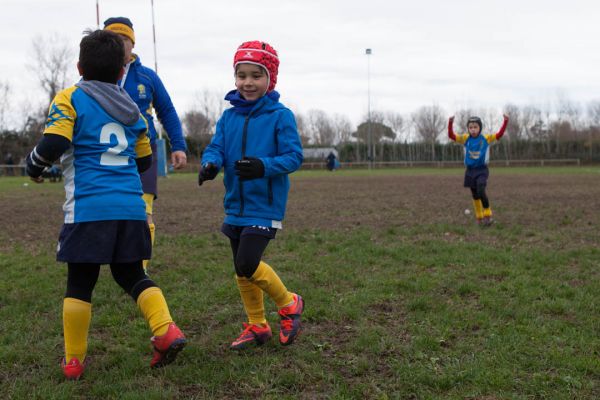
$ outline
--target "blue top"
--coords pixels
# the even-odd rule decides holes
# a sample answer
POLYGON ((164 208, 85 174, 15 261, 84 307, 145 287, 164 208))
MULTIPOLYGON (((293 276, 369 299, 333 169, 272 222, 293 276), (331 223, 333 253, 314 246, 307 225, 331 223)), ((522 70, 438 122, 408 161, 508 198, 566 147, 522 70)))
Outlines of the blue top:
POLYGON ((217 123, 215 134, 203 154, 202 164, 211 163, 224 168, 224 183, 226 190, 224 204, 226 216, 225 223, 240 226, 250 226, 255 225, 280 228, 285 212, 289 187, 288 175, 299 168, 303 160, 302 147, 293 113, 278 101, 280 95, 274 91, 253 102, 248 102, 241 98, 238 91, 230 91, 225 98, 235 106, 225 111, 217 123), (235 162, 245 157, 257 157, 264 163, 265 174, 263 178, 244 181, 240 181, 235 173, 235 162))
POLYGON ((116 85, 93 81, 85 82, 59 92, 51 104, 44 134, 60 135, 71 142, 71 146, 61 157, 66 195, 66 201, 63 207, 66 223, 75 223, 108 220, 146 220, 145 204, 142 198, 142 187, 135 160, 151 154, 150 144, 147 135, 147 126, 138 109, 124 91, 120 93, 116 85), (134 118, 129 117, 118 109, 129 102, 134 118))
MULTIPOLYGON (((167 132, 169 139, 172 151, 186 151, 186 145, 180 120, 167 91, 162 82, 155 71, 142 65, 140 58, 136 55, 134 60, 129 64, 129 68, 126 75, 124 88, 136 104, 144 117, 148 123, 151 143, 154 143, 157 137, 156 129, 153 122, 152 112, 152 108, 156 109, 157 116, 163 126, 167 132)), ((122 85, 121 80, 117 84, 122 85)))

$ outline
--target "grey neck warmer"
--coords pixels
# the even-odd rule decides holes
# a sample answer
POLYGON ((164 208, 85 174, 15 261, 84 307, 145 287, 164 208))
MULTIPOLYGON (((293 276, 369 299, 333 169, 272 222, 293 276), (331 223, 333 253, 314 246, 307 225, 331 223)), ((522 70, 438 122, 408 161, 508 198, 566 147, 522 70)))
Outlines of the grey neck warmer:
POLYGON ((140 112, 136 104, 123 88, 115 84, 92 80, 88 81, 83 80, 75 84, 87 94, 97 101, 104 110, 118 121, 128 126, 135 124, 138 120, 140 116, 140 112))

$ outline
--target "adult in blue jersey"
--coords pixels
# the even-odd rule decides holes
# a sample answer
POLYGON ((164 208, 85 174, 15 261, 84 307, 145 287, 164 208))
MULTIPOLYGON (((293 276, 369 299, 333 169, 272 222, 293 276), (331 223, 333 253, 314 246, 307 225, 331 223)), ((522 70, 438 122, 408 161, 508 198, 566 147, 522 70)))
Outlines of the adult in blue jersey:
MULTIPOLYGON (((128 18, 122 17, 108 18, 104 23, 104 29, 117 33, 123 39, 125 50, 125 73, 118 83, 136 103, 139 109, 148 122, 151 144, 154 154, 151 167, 141 174, 142 183, 148 223, 150 228, 152 243, 154 243, 155 225, 153 221, 153 203, 157 196, 157 163, 155 142, 157 137, 157 133, 153 121, 152 108, 156 111, 157 116, 168 135, 172 152, 171 161, 175 170, 186 166, 186 145, 183 135, 181 123, 170 97, 161 80, 155 71, 142 65, 140 57, 132 52, 135 45, 135 35, 132 22, 128 18)), ((148 264, 145 260, 145 269, 148 264)))
POLYGON ((170 363, 185 344, 185 337, 172 320, 164 296, 156 284, 145 275, 142 262, 151 256, 151 245, 139 173, 150 166, 152 157, 146 122, 133 101, 116 82, 124 73, 122 62, 124 51, 122 40, 115 33, 99 30, 86 35, 80 43, 78 69, 83 78, 79 83, 58 93, 51 104, 43 136, 27 158, 27 174, 37 183, 43 182, 42 172, 60 157, 64 175, 66 201, 63 206, 65 218, 59 239, 57 260, 68 263, 67 289, 63 303, 63 320, 65 347, 65 356, 61 364, 66 379, 77 379, 83 374, 86 363, 88 331, 91 319, 91 303, 92 293, 98 278, 101 264, 109 264, 114 279, 137 303, 148 322, 153 333, 154 356, 150 364, 154 368, 170 363))

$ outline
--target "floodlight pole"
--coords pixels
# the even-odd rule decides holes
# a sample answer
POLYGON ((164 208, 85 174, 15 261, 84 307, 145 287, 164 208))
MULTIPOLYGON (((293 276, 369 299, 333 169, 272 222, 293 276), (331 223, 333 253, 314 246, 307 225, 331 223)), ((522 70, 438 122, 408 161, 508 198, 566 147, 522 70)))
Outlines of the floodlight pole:
POLYGON ((367 131, 368 136, 367 140, 368 142, 367 157, 369 171, 373 166, 373 145, 372 141, 371 120, 371 112, 370 89, 370 57, 372 53, 372 48, 367 48, 365 52, 367 56, 368 64, 367 79, 368 77, 368 119, 367 123, 368 133, 367 131))
POLYGON ((154 54, 155 68, 155 72, 158 73, 157 60, 156 36, 155 29, 155 21, 154 6, 154 2, 155 1, 151 0, 152 18, 152 26, 153 40, 154 54))
POLYGON ((97 25, 97 29, 100 29, 100 23, 99 4, 99 0, 96 0, 96 13, 97 25))

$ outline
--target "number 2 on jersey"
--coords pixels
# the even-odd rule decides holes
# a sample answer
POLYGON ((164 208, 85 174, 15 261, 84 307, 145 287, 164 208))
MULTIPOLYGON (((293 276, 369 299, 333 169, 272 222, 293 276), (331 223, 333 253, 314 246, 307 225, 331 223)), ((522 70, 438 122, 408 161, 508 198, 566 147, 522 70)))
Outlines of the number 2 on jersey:
POLYGON ((117 140, 117 144, 114 146, 109 148, 101 155, 100 164, 108 166, 121 166, 128 165, 129 157, 125 155, 119 155, 127 148, 128 143, 124 129, 121 125, 113 122, 103 125, 100 135, 100 143, 105 144, 111 144, 111 138, 114 134, 117 140))

